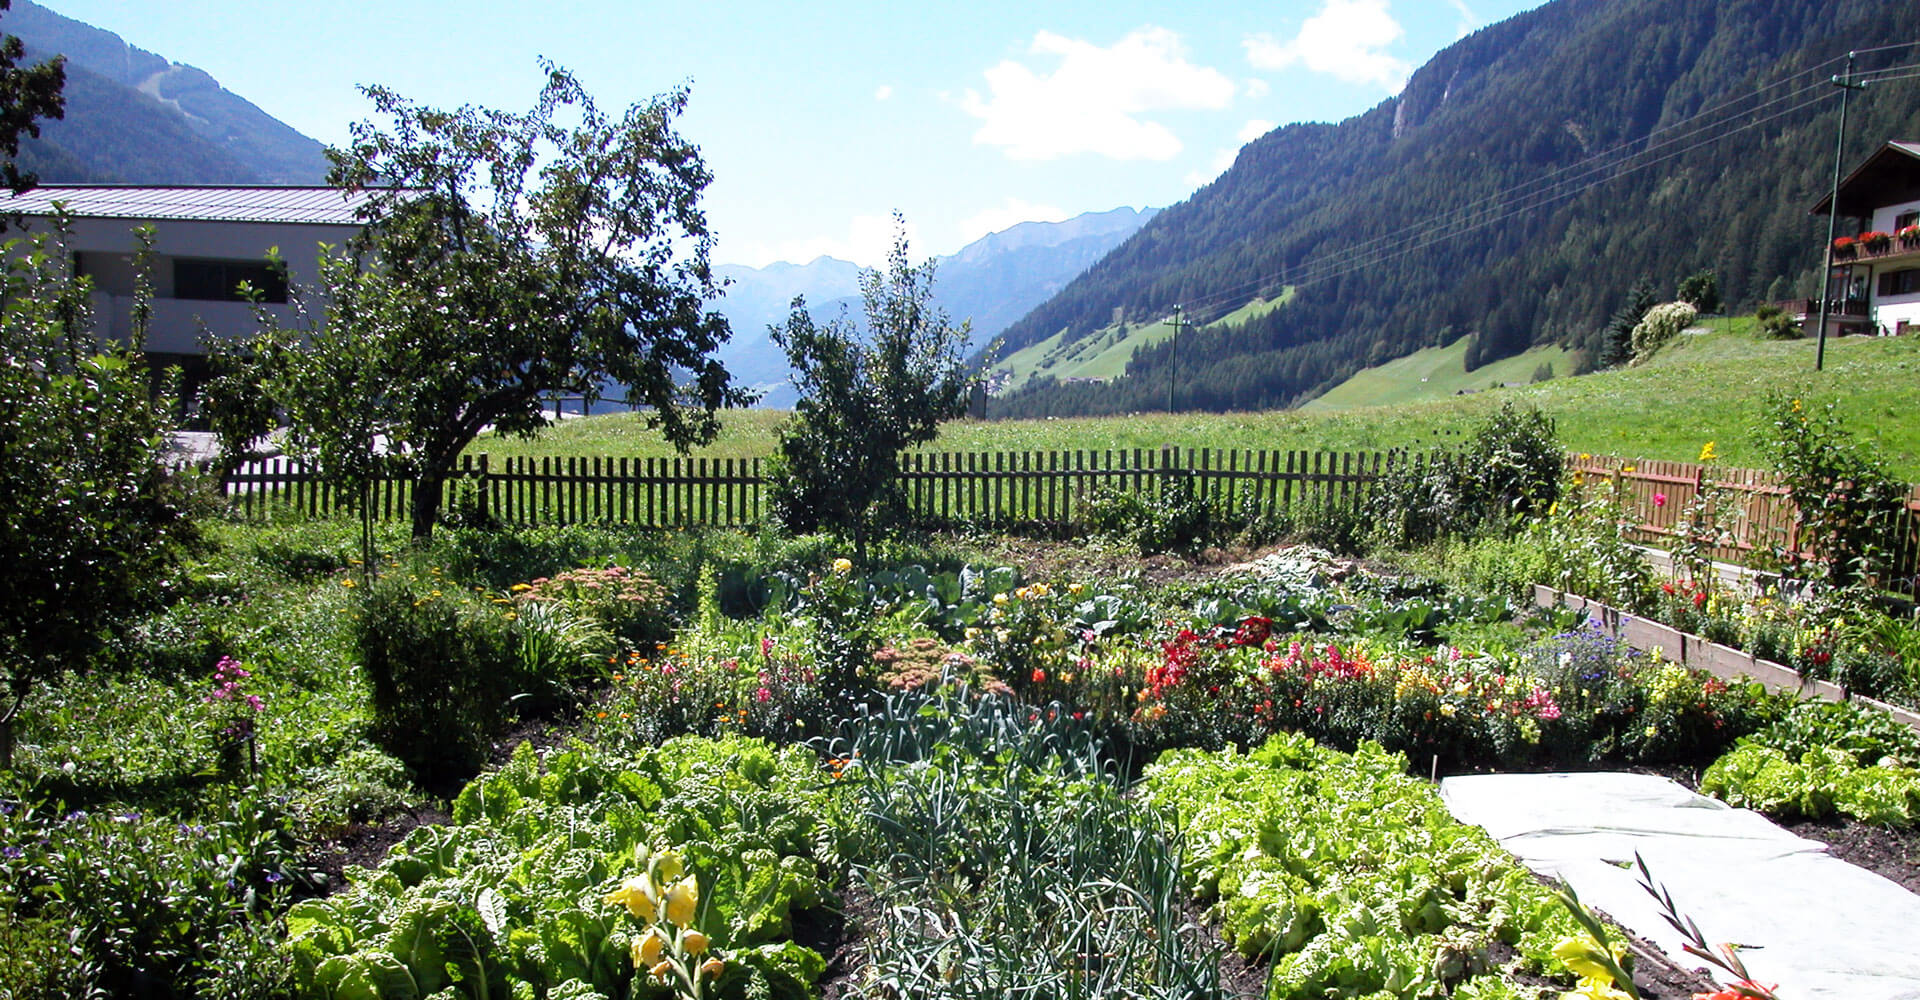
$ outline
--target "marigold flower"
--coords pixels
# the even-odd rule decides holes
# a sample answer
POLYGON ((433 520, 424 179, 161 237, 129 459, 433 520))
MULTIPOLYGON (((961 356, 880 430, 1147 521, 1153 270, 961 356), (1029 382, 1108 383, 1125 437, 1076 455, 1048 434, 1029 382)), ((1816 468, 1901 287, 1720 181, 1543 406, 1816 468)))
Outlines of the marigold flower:
POLYGON ((832 564, 832 571, 834 575, 841 576, 845 576, 851 573, 853 566, 852 562, 844 557, 836 558, 832 564))

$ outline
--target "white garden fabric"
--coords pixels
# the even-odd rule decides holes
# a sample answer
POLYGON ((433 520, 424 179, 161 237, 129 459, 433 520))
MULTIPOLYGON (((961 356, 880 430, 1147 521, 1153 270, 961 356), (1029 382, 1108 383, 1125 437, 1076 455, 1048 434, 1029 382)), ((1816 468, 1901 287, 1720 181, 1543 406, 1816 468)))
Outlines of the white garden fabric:
POLYGON ((1763 984, 1778 984, 1782 1000, 1920 1000, 1920 897, 1886 879, 1831 857, 1821 843, 1793 836, 1758 814, 1703 797, 1658 776, 1621 773, 1465 775, 1441 781, 1441 795, 1456 819, 1481 826, 1532 870, 1570 884, 1584 902, 1657 945, 1684 968, 1706 965, 1683 952, 1683 938, 1667 925, 1653 899, 1639 886, 1632 863, 1636 851, 1710 942, 1737 942, 1749 971, 1763 984))

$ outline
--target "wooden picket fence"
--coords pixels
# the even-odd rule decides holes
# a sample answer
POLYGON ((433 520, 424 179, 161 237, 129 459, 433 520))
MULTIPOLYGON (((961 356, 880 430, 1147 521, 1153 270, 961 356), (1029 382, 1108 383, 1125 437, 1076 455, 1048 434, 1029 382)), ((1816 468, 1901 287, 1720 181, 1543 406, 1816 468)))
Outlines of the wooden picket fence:
MULTIPOLYGON (((1088 501, 1106 490, 1127 491, 1153 501, 1179 481, 1219 509, 1272 513, 1307 504, 1352 509, 1386 471, 1401 463, 1452 461, 1445 453, 1190 449, 1161 449, 911 453, 904 456, 902 478, 910 510, 920 524, 1042 527, 1064 531, 1086 526, 1088 501)), ((485 454, 463 458, 444 501, 472 505, 494 520, 513 525, 616 523, 670 528, 692 526, 743 527, 759 523, 768 515, 767 479, 762 459, 652 458, 510 458, 497 462, 485 454)), ((1756 470, 1569 454, 1569 472, 1609 483, 1635 523, 1634 539, 1660 548, 1673 545, 1690 504, 1706 487, 1716 487, 1733 510, 1727 520, 1733 537, 1711 551, 1717 561, 1747 564, 1802 551, 1797 514, 1777 476, 1756 470)), ((341 508, 340 499, 295 462, 277 458, 246 467, 226 479, 224 490, 241 517, 260 518, 290 513, 324 517, 341 508)), ((1910 498, 1884 588, 1920 598, 1920 488, 1910 498)), ((411 482, 386 478, 377 484, 371 501, 376 518, 405 520, 409 515, 411 482)))
MULTIPOLYGON (((1064 529, 1084 525, 1088 500, 1105 489, 1130 491, 1153 500, 1179 480, 1212 504, 1275 512, 1303 504, 1351 507, 1364 497, 1367 487, 1395 463, 1437 461, 1440 457, 1399 452, 1165 449, 911 453, 903 457, 902 481, 910 509, 919 523, 1051 526, 1064 529)), ((511 458, 497 462, 485 454, 463 458, 444 501, 471 505, 496 520, 513 525, 615 523, 662 527, 703 526, 739 527, 759 523, 768 512, 767 481, 762 459, 640 458, 511 458)), ((227 478, 223 488, 237 514, 254 519, 286 515, 326 516, 342 508, 341 499, 294 461, 274 459, 249 465, 227 478)), ((371 507, 379 520, 406 519, 410 514, 411 482, 385 478, 376 484, 371 507)))
MULTIPOLYGON (((1798 513, 1778 475, 1760 470, 1717 467, 1693 463, 1630 460, 1608 456, 1568 455, 1569 472, 1615 491, 1628 517, 1636 522, 1630 531, 1637 542, 1668 549, 1681 539, 1690 507, 1704 490, 1716 490, 1727 511, 1724 522, 1731 536, 1709 550, 1714 560, 1742 565, 1770 564, 1790 555, 1810 556, 1801 537, 1798 513)), ((1920 599, 1920 486, 1910 491, 1880 585, 1882 589, 1920 599)))

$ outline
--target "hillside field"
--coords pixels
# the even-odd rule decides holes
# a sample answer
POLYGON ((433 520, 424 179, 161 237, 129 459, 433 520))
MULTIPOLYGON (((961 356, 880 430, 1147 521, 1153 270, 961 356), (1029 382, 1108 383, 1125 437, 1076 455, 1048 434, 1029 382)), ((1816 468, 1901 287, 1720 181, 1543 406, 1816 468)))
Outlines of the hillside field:
MULTIPOLYGON (((1817 405, 1834 401, 1846 426, 1881 454, 1898 477, 1920 481, 1920 417, 1915 414, 1916 385, 1920 383, 1920 338, 1848 339, 1829 342, 1825 372, 1813 372, 1814 342, 1751 340, 1738 320, 1723 330, 1717 323, 1711 331, 1685 335, 1645 366, 1396 405, 1251 413, 1143 413, 1124 417, 954 422, 929 450, 970 451, 1187 447, 1356 450, 1448 447, 1504 401, 1540 408, 1556 420, 1562 442, 1570 450, 1642 459, 1693 461, 1706 441, 1714 441, 1722 464, 1765 468, 1768 458, 1758 439, 1761 407, 1768 393, 1786 393, 1817 405)), ((673 453, 634 413, 570 419, 530 441, 484 437, 470 450, 498 455, 665 456, 673 453)), ((723 435, 713 446, 692 453, 703 458, 769 455, 782 412, 742 411, 726 415, 723 435)))

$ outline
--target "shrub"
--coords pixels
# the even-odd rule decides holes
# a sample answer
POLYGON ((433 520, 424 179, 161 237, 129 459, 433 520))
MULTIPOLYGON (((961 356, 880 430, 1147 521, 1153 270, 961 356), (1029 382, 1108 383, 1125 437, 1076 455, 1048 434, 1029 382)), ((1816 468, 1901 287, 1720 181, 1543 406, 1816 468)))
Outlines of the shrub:
POLYGON ((1661 348, 1694 322, 1699 311, 1689 302, 1671 302, 1655 306, 1634 326, 1631 336, 1633 352, 1633 364, 1638 365, 1648 360, 1661 348))
POLYGON ((1814 565, 1807 566, 1797 553, 1785 553, 1787 563, 1817 570, 1828 582, 1842 586, 1869 578, 1885 568, 1887 555, 1896 547, 1908 488, 1891 477, 1883 459, 1855 439, 1842 425, 1832 402, 1817 410, 1796 398, 1772 396, 1765 406, 1763 434, 1772 453, 1773 467, 1780 474, 1803 527, 1799 541, 1814 554, 1814 565))
POLYGON ((519 643, 507 611, 474 600, 450 584, 438 587, 403 574, 379 578, 367 588, 356 624, 356 643, 370 688, 373 718, 371 735, 375 742, 405 763, 422 782, 435 783, 468 778, 484 761, 489 739, 510 717, 509 699, 520 690, 519 643))

